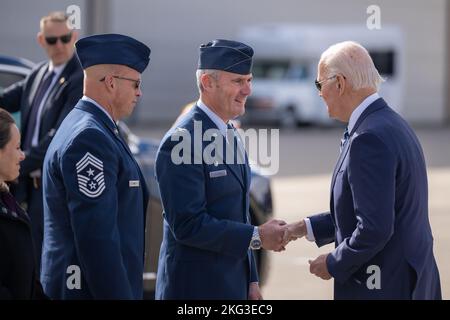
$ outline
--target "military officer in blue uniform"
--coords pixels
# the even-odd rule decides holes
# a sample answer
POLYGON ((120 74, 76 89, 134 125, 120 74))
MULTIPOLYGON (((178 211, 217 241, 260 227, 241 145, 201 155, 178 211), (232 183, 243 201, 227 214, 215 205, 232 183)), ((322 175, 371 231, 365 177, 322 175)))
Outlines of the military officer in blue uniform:
POLYGON ((156 288, 156 299, 261 299, 253 251, 261 248, 282 250, 284 230, 283 221, 272 220, 258 227, 252 226, 249 217, 249 202, 250 170, 246 156, 236 157, 238 150, 243 150, 228 121, 244 113, 246 97, 251 93, 251 71, 253 48, 239 42, 219 39, 201 46, 197 75, 200 98, 191 111, 181 118, 162 140, 157 154, 156 173, 164 210, 163 240, 159 260, 156 288), (201 138, 208 133, 212 133, 212 140, 218 143, 215 154, 219 160, 213 161, 206 156, 211 142, 201 138), (182 156, 185 161, 178 161, 180 135, 191 141, 182 156))
POLYGON ((50 145, 44 161, 43 179, 44 197, 44 235, 41 279, 45 293, 53 299, 141 299, 143 292, 144 238, 145 216, 148 194, 143 176, 126 143, 121 137, 115 122, 130 115, 140 95, 140 76, 149 63, 150 48, 129 36, 114 34, 87 36, 76 43, 76 51, 84 71, 84 96, 64 120, 50 145))

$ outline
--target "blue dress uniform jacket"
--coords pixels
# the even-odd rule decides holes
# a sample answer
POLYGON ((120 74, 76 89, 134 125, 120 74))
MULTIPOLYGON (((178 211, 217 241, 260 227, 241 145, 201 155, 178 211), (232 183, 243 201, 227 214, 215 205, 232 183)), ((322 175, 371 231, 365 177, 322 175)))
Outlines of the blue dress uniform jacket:
MULTIPOLYGON (((168 132, 160 144, 156 162, 156 174, 162 199, 164 220, 163 241, 161 245, 156 286, 156 299, 247 299, 249 283, 258 281, 254 257, 249 245, 254 227, 249 224, 249 201, 250 171, 247 160, 245 164, 208 163, 202 158, 199 164, 194 164, 195 148, 201 155, 212 141, 205 141, 200 144, 193 143, 195 139, 202 139, 194 136, 195 127, 194 122, 201 123, 202 129, 199 133, 203 135, 208 129, 218 129, 211 119, 197 105, 168 132), (170 157, 180 141, 172 141, 171 136, 183 131, 190 135, 192 154, 188 157, 192 164, 175 164, 170 157)), ((227 142, 219 132, 216 138, 227 142)))
MULTIPOLYGON (((12 187, 12 192, 19 203, 26 202, 28 214, 30 215, 36 255, 39 266, 40 262, 43 230, 42 186, 40 182, 35 182, 30 176, 31 172, 42 169, 44 157, 48 147, 56 131, 66 116, 71 111, 83 94, 83 71, 77 58, 74 54, 59 76, 51 90, 42 109, 40 126, 38 136, 38 145, 24 150, 26 157, 21 163, 19 184, 12 187)), ((0 106, 10 112, 21 111, 21 130, 23 143, 30 121, 31 107, 39 86, 49 66, 48 62, 38 64, 25 79, 7 88, 0 96, 0 106)))
POLYGON ((439 274, 433 254, 433 238, 428 216, 427 176, 424 157, 419 141, 409 125, 383 101, 380 97, 366 109, 357 121, 348 141, 344 146, 334 171, 331 187, 330 213, 310 217, 315 238, 318 246, 335 241, 336 248, 327 258, 328 271, 335 279, 335 299, 441 299, 439 274))
POLYGON ((66 118, 51 143, 44 162, 44 237, 41 280, 46 294, 55 299, 142 299, 143 289, 144 240, 145 214, 148 199, 148 192, 141 172, 128 147, 119 135, 115 125, 102 110, 87 101, 81 100, 66 118), (79 267, 81 277, 80 286, 77 287, 76 271, 79 267))

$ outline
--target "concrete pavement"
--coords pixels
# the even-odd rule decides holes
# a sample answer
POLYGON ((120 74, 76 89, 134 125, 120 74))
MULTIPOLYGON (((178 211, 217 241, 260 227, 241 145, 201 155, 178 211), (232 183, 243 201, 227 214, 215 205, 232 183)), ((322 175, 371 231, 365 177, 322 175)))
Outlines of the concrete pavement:
MULTIPOLYGON (((341 133, 340 129, 323 130, 317 129, 280 133, 280 154, 281 164, 279 174, 273 177, 273 188, 275 217, 291 222, 312 214, 329 210, 329 194, 332 169, 337 156, 337 146, 341 133)), ((442 289, 444 299, 450 299, 450 141, 450 131, 447 127, 439 129, 420 129, 416 130, 423 147, 428 167, 429 191, 429 204, 430 220, 435 241, 434 251, 440 273, 442 289)), ((325 281, 310 274, 308 260, 333 250, 333 244, 320 248, 304 239, 300 239, 288 245, 286 251, 279 253, 271 253, 271 266, 267 283, 263 289, 265 299, 333 299, 333 280, 325 281)))
MULTIPOLYGON (((329 245, 319 248, 314 244, 302 238, 289 244, 283 253, 271 253, 271 265, 268 280, 263 289, 265 299, 332 299, 333 285, 332 280, 324 281, 310 274, 308 260, 333 250, 333 245, 329 245)), ((317 175, 305 177, 288 177, 274 178, 273 184, 274 202, 276 210, 276 217, 291 222, 311 214, 328 210, 329 196, 330 175, 317 175)), ((430 219, 435 240, 434 251, 440 273, 442 290, 444 299, 450 299, 450 172, 450 167, 446 169, 429 169, 428 173, 429 181, 429 205, 430 219)))

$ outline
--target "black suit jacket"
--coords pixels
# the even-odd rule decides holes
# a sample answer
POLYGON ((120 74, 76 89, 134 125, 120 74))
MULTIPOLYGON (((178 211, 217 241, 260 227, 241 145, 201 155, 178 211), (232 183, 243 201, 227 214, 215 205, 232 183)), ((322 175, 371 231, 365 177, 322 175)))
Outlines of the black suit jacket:
MULTIPOLYGON (((82 96, 83 90, 83 71, 75 54, 68 62, 49 94, 41 113, 41 118, 38 145, 29 149, 24 151, 26 155, 26 159, 21 162, 21 176, 28 176, 32 171, 42 168, 43 160, 48 147, 55 133, 62 121, 82 96)), ((14 112, 21 111, 21 123, 22 141, 28 125, 31 106, 39 85, 45 73, 48 68, 49 62, 43 62, 33 69, 27 78, 9 87, 0 96, 0 106, 10 112, 14 112)))
POLYGON ((46 299, 44 294, 38 277, 36 261, 34 256, 33 243, 30 222, 26 213, 16 204, 16 209, 10 208, 3 202, 0 195, 0 300, 11 299, 46 299))

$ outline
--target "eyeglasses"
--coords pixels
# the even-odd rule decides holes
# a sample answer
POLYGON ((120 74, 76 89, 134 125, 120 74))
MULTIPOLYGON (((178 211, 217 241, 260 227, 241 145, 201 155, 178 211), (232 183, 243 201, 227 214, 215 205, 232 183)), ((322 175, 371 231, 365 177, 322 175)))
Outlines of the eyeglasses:
POLYGON ((326 82, 327 81, 337 77, 337 75, 334 75, 330 77, 320 81, 316 80, 315 81, 315 85, 318 91, 320 92, 322 88, 322 83, 326 82))
POLYGON ((70 34, 63 35, 58 37, 57 36, 45 37, 45 39, 48 45, 54 45, 57 43, 58 39, 64 44, 66 44, 70 42, 71 41, 72 33, 68 33, 70 34))
MULTIPOLYGON (((111 76, 114 78, 124 80, 131 81, 135 83, 135 89, 139 89, 140 87, 141 81, 139 78, 138 80, 125 77, 119 76, 111 76)), ((98 81, 105 81, 105 78, 107 77, 103 77, 103 78, 98 81)))

